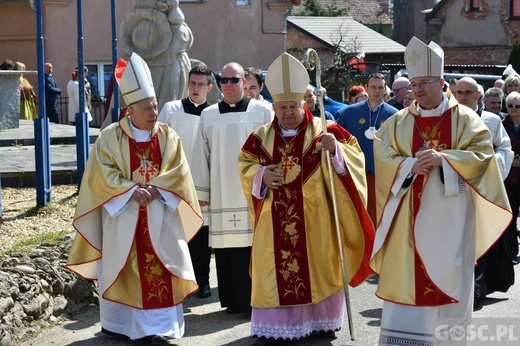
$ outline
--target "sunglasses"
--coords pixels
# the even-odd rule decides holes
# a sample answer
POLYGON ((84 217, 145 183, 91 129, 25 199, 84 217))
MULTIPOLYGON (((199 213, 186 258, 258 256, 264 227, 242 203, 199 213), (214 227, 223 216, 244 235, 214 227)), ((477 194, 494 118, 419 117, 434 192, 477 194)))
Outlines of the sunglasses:
POLYGON ((230 82, 230 83, 235 84, 239 83, 243 78, 235 77, 222 77, 220 81, 222 85, 223 84, 226 84, 230 82))
POLYGON ((506 106, 508 107, 507 108, 513 109, 512 108, 518 109, 520 108, 520 104, 512 105, 514 104, 510 104, 506 106))

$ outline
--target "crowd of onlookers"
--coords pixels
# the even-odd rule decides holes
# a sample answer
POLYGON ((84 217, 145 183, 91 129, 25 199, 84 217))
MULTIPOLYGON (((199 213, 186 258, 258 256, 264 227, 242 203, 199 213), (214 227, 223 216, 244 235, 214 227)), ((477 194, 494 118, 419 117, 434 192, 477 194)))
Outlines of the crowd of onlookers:
MULTIPOLYGON (((45 80, 45 103, 46 115, 52 123, 60 123, 58 108, 58 97, 63 93, 57 85, 52 75, 53 67, 51 63, 48 62, 44 64, 45 80)), ((38 110, 36 106, 37 96, 33 87, 27 79, 21 73, 20 78, 20 119, 30 120, 34 120, 38 118, 38 110)), ((79 111, 80 107, 79 96, 78 69, 77 66, 71 74, 71 78, 67 85, 68 103, 68 120, 70 124, 74 124, 76 115, 79 111)), ((84 81, 85 90, 84 94, 85 110, 89 121, 93 121, 90 113, 91 105, 91 86, 86 77, 84 81)), ((14 62, 9 59, 5 59, 0 65, 0 70, 17 70, 22 71, 26 70, 25 64, 21 62, 14 62)), ((85 66, 85 76, 87 75, 88 70, 85 66)))
MULTIPOLYGON (((20 119, 33 120, 37 118, 38 114, 35 102, 37 96, 32 85, 30 83, 24 76, 23 74, 20 74, 20 119)), ((24 63, 20 62, 14 62, 9 59, 5 59, 0 65, 0 70, 10 70, 25 71, 26 67, 24 63)))

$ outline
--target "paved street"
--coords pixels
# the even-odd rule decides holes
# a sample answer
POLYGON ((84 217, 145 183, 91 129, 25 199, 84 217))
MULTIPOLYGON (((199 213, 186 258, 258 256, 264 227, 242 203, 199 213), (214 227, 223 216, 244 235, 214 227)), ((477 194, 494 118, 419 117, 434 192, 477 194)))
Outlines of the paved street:
MULTIPOLYGON (((211 274, 212 296, 207 299, 200 299, 192 296, 184 303, 185 319, 185 336, 176 343, 180 346, 197 345, 232 345, 237 346, 250 345, 256 340, 250 337, 250 321, 247 315, 226 315, 218 302, 217 295, 214 261, 211 261, 211 274)), ((375 295, 376 283, 373 279, 350 291, 355 334, 355 341, 351 341, 348 331, 348 324, 345 320, 342 330, 336 333, 337 338, 331 341, 317 340, 305 340, 297 345, 377 345, 382 303, 375 295)), ((99 312, 97 307, 91 307, 71 321, 50 330, 22 346, 61 345, 93 346, 106 345, 113 346, 136 345, 131 342, 109 338, 100 333, 99 312)), ((518 285, 510 287, 509 293, 494 293, 482 302, 482 306, 476 308, 473 316, 479 318, 515 318, 514 323, 520 327, 520 289, 518 285)), ((518 279, 520 273, 520 266, 516 266, 515 271, 518 279)), ((496 343, 489 343, 486 345, 496 345, 496 343)), ((518 342, 509 345, 519 345, 518 342)))

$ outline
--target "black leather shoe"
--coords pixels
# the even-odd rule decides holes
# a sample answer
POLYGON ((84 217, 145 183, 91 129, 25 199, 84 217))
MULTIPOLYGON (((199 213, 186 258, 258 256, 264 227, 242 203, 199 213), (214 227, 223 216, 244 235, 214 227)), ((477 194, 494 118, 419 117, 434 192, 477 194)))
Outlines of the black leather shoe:
POLYGON ((319 334, 319 336, 321 339, 330 340, 336 339, 336 336, 334 331, 320 331, 319 334))
POLYGON ((172 343, 172 339, 164 336, 159 335, 155 335, 151 337, 150 345, 175 345, 172 343))
POLYGON ((258 346, 256 345, 286 345, 291 344, 294 342, 292 340, 276 339, 273 338, 259 337, 252 345, 258 346))
POLYGON ((312 339, 331 340, 336 339, 335 331, 329 330, 330 331, 325 331, 321 330, 323 331, 316 331, 311 333, 310 338, 312 339))
POLYGON ((109 336, 115 338, 124 338, 128 339, 129 338, 125 335, 113 332, 108 330, 104 328, 101 328, 101 332, 107 336, 109 336))
POLYGON ((172 341, 174 340, 173 339, 162 335, 152 335, 137 339, 134 341, 139 345, 175 345, 172 341))
POLYGON ((207 284, 200 287, 198 292, 197 293, 197 297, 200 298, 207 298, 211 296, 211 291, 209 285, 210 284, 207 284))
POLYGON ((238 314, 239 312, 236 308, 232 307, 227 307, 225 311, 226 314, 238 314))

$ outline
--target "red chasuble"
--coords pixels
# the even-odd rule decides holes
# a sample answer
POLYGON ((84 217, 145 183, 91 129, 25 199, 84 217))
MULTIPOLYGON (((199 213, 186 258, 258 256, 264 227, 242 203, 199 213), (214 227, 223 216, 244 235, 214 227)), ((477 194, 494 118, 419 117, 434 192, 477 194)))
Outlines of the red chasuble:
MULTIPOLYGON (((143 309, 154 309, 174 306, 173 298, 172 275, 160 261, 152 245, 148 227, 147 206, 140 206, 138 221, 136 226, 134 244, 135 248, 135 252, 131 253, 125 267, 131 265, 130 260, 134 253, 137 258, 138 275, 140 282, 143 306, 143 309)), ((144 184, 159 174, 162 160, 158 139, 155 135, 150 142, 142 142, 138 143, 130 139, 130 148, 132 179, 140 184, 144 184)))
POLYGON ((316 138, 305 154, 302 151, 305 131, 301 131, 294 137, 276 136, 274 146, 279 149, 273 152, 272 162, 281 162, 284 176, 284 187, 273 191, 274 198, 272 212, 276 271, 279 297, 281 306, 290 305, 306 304, 312 302, 308 261, 305 219, 299 216, 304 215, 303 196, 302 187, 307 179, 319 165, 321 151, 316 149, 316 138), (296 228, 300 232, 295 232, 296 228))
MULTIPOLYGON (((260 161, 264 166, 279 162, 281 171, 284 175, 284 183, 282 188, 273 191, 273 198, 271 211, 274 248, 274 259, 279 302, 281 306, 288 306, 308 304, 312 303, 308 248, 307 239, 308 232, 319 232, 319 229, 307 230, 305 219, 305 203, 303 193, 303 189, 309 179, 320 169, 322 154, 321 143, 321 137, 317 136, 312 139, 311 143, 307 144, 306 126, 301 126, 297 134, 292 137, 283 137, 276 121, 273 125, 277 133, 274 137, 274 148, 272 156, 253 140, 245 143, 246 148, 250 143, 252 152, 261 151, 260 161)), ((364 207, 351 180, 347 178, 340 179, 351 194, 360 215, 364 216, 362 223, 367 230, 374 230, 364 207)), ((372 272, 368 267, 368 259, 353 279, 355 285, 360 283, 372 272)), ((339 141, 345 141, 350 134, 332 124, 329 129, 339 141)), ((366 241, 366 258, 369 258, 373 240, 373 231, 366 241)), ((253 198, 258 217, 264 200, 253 198)))
MULTIPOLYGON (((422 117, 414 115, 416 125, 414 130, 412 147, 414 152, 430 149, 441 151, 447 149, 451 149, 451 109, 447 109, 445 113, 438 117, 422 117)), ((416 306, 436 306, 453 303, 453 300, 442 292, 433 282, 428 275, 422 260, 416 247, 414 251, 415 259, 415 274, 416 306)), ((413 195, 413 210, 414 216, 413 220, 414 224, 411 230, 415 245, 415 222, 421 203, 421 199, 423 188, 426 182, 427 177, 423 175, 418 175, 411 188, 413 195)))

